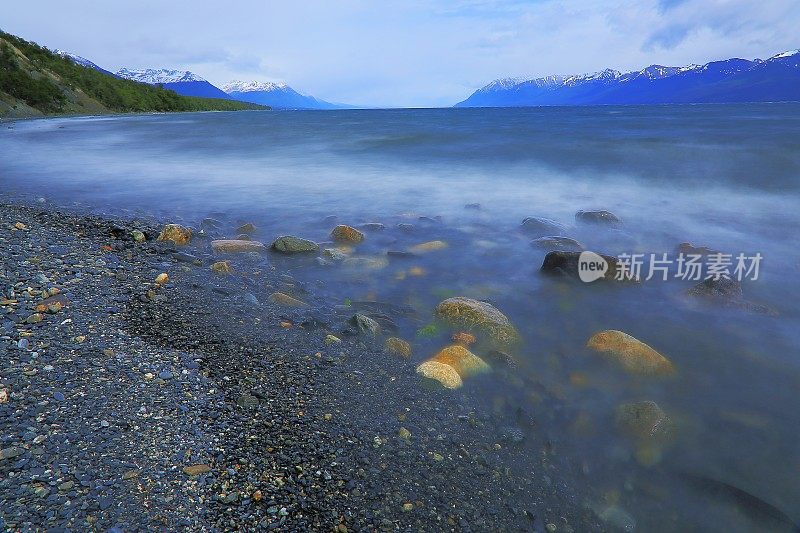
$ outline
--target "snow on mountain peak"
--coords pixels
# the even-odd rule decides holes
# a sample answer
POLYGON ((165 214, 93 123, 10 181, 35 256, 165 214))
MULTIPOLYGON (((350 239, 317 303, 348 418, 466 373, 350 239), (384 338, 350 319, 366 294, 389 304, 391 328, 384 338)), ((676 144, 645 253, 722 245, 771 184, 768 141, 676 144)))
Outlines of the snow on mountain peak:
POLYGON ((243 93, 250 92, 263 92, 280 91, 289 89, 288 85, 284 83, 264 82, 249 81, 249 82, 235 80, 225 84, 221 87, 223 91, 229 94, 235 92, 239 92, 243 93))
POLYGON ((115 74, 120 77, 143 83, 152 84, 158 84, 184 82, 203 82, 207 80, 189 71, 174 70, 168 69, 132 69, 122 68, 115 74))
POLYGON ((800 54, 800 49, 795 50, 787 51, 786 51, 776 55, 771 58, 772 59, 787 58, 795 55, 800 54))

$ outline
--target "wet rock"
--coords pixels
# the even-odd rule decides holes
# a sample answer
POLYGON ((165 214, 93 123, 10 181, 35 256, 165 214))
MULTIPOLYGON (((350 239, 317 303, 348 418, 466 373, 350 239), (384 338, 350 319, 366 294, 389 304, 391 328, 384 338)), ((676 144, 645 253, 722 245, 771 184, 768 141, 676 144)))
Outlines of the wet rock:
POLYGON ((252 236, 249 234, 241 233, 236 236, 236 240, 240 240, 249 241, 253 240, 252 236))
POLYGON ((526 233, 539 236, 543 236, 563 233, 567 230, 566 226, 548 218, 540 217, 526 217, 521 224, 521 229, 526 233))
POLYGON ((346 260, 348 256, 344 251, 337 248, 325 248, 322 253, 323 257, 328 260, 337 262, 346 260))
POLYGON ((269 296, 269 300, 273 303, 284 306, 291 307, 305 307, 309 305, 304 302, 286 294, 281 292, 274 292, 269 296))
POLYGON ((222 275, 231 274, 233 271, 230 261, 219 261, 211 264, 211 269, 214 273, 222 275))
POLYGON ((213 240, 211 243, 212 248, 215 253, 234 253, 257 252, 262 252, 266 251, 266 247, 263 243, 256 241, 251 241, 228 239, 223 240, 213 240))
POLYGON ((236 233, 241 234, 251 234, 256 233, 257 229, 255 225, 251 223, 246 223, 236 228, 236 233))
POLYGON ((170 241, 177 245, 185 245, 189 243, 192 237, 192 231, 188 228, 178 224, 167 224, 161 231, 157 239, 160 241, 170 241))
MULTIPOLYGON (((581 252, 573 251, 550 251, 544 258, 541 270, 545 274, 561 276, 580 279, 579 270, 579 263, 581 252)), ((620 274, 621 279, 617 280, 618 274, 616 272, 621 271, 625 268, 616 257, 598 254, 605 261, 608 267, 601 279, 608 281, 634 281, 629 274, 620 274)))
POLYGON ((197 476, 211 471, 210 465, 206 464, 194 464, 196 465, 184 466, 183 471, 186 475, 193 476, 197 476))
POLYGON ((349 321, 350 325, 354 326, 359 333, 374 336, 378 335, 381 329, 379 323, 366 315, 360 314, 355 314, 349 321))
POLYGON ((386 252, 388 256, 393 258, 406 259, 417 257, 416 254, 409 251, 397 250, 390 250, 386 252))
POLYGON ((576 221, 584 223, 609 225, 610 226, 618 226, 622 223, 621 219, 609 211, 605 210, 581 210, 575 213, 575 217, 576 221))
POLYGON ((392 337, 385 339, 384 348, 389 352, 395 354, 407 359, 411 357, 412 351, 411 345, 407 342, 397 337, 392 337))
POLYGON ((674 367, 668 359, 646 344, 623 332, 616 330, 607 330, 595 334, 588 340, 587 347, 593 350, 606 354, 629 373, 643 375, 669 375, 674 373, 674 367))
POLYGON ((740 281, 724 277, 715 278, 711 277, 704 280, 686 291, 686 295, 693 298, 708 304, 729 308, 738 309, 750 312, 778 316, 777 311, 765 305, 749 301, 744 299, 741 282, 740 281))
POLYGON ((501 368, 512 369, 517 367, 517 360, 511 355, 506 352, 499 350, 491 350, 486 353, 486 359, 490 361, 493 365, 501 368))
POLYGON ((381 231, 385 230, 385 225, 381 223, 375 222, 365 223, 360 226, 360 228, 366 231, 370 231, 374 232, 381 231))
POLYGON ((339 338, 333 335, 329 334, 324 338, 324 343, 327 345, 337 344, 343 342, 339 338))
POLYGON ((157 285, 162 285, 166 284, 169 280, 169 277, 167 273, 160 273, 154 280, 157 285))
POLYGON ((418 244, 413 246, 409 248, 409 251, 415 254, 420 254, 444 249, 448 248, 448 244, 446 242, 439 240, 435 240, 418 244))
POLYGON ((705 246, 695 246, 688 242, 682 242, 677 246, 676 251, 677 253, 687 255, 699 255, 703 256, 721 253, 717 251, 712 249, 705 246))
POLYGON ((145 241, 146 240, 146 236, 142 231, 138 230, 134 230, 131 232, 131 236, 135 242, 140 243, 145 241))
POLYGON ((284 253, 304 253, 317 252, 319 249, 319 245, 313 241, 293 236, 280 236, 272 243, 271 248, 276 251, 284 253))
POLYGON ((467 347, 473 344, 477 341, 476 337, 470 333, 461 331, 463 332, 455 332, 451 337, 454 343, 467 347))
POLYGON ((615 505, 607 507, 599 512, 598 515, 602 521, 616 530, 629 532, 636 530, 636 521, 628 512, 615 505))
POLYGON ((485 334, 501 344, 515 344, 521 340, 518 332, 503 313, 488 303, 464 297, 454 297, 442 301, 437 307, 435 313, 438 318, 452 327, 472 331, 477 331, 485 334))
POLYGON ((490 367, 480 358, 461 345, 452 345, 444 348, 431 358, 418 366, 416 370, 418 374, 430 379, 434 379, 447 388, 457 388, 461 386, 465 378, 490 371, 490 367), (459 379, 454 377, 451 371, 442 367, 449 367, 459 379))
POLYGON ((358 230, 350 226, 344 225, 338 225, 331 231, 331 238, 337 241, 343 242, 356 243, 354 244, 361 243, 364 239, 364 234, 358 230))
POLYGON ((374 257, 349 257, 344 260, 343 264, 348 267, 360 269, 377 270, 383 269, 389 265, 388 257, 379 256, 374 257))
POLYGON ((615 418, 617 426, 630 436, 640 439, 661 439, 669 437, 673 431, 673 425, 671 420, 655 401, 641 401, 639 402, 627 403, 617 406, 615 413, 615 418))
POLYGON ((223 223, 215 218, 207 217, 202 220, 200 224, 200 228, 206 230, 217 230, 223 227, 223 223))
POLYGON ((535 239, 531 241, 531 245, 537 248, 552 251, 552 250, 573 251, 582 251, 584 247, 581 243, 574 239, 568 237, 558 236, 546 236, 535 239))

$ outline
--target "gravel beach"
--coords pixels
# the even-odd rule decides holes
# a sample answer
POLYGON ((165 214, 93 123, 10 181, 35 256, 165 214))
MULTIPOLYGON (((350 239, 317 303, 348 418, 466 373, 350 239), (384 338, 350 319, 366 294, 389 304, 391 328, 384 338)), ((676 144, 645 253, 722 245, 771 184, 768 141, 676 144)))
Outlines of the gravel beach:
MULTIPOLYGON (((410 361, 384 351, 382 339, 360 334, 347 324, 350 317, 293 279, 284 259, 273 261, 271 252, 214 255, 209 239, 198 234, 186 247, 154 240, 167 220, 100 217, 60 209, 46 202, 0 199, 0 530, 21 531, 588 531, 601 529, 581 490, 581 468, 560 454, 547 433, 548 410, 558 409, 558 400, 544 396, 539 413, 522 413, 498 409, 466 387, 455 391, 423 384, 410 361), (271 301, 274 291, 290 292, 310 305, 293 308, 271 301), (218 276, 210 267, 222 259, 229 259, 234 273, 218 276)), ((505 380, 514 387, 513 372, 498 371, 485 379, 505 380)))

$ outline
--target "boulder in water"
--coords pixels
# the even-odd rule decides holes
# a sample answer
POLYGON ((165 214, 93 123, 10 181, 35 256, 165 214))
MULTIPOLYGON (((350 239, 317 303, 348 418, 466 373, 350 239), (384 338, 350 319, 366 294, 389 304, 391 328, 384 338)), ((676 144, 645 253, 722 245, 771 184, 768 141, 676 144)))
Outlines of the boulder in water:
POLYGON ((177 245, 182 246, 187 244, 190 242, 192 235, 191 229, 178 224, 166 224, 158 236, 157 240, 162 241, 170 241, 177 245))
POLYGON ((346 225, 338 225, 331 231, 331 238, 337 241, 352 243, 361 243, 365 238, 363 233, 353 227, 346 225))
POLYGON ((389 337, 384 344, 384 348, 389 352, 400 356, 406 359, 410 358, 412 351, 411 345, 407 342, 397 337, 389 337))
POLYGON ((592 335, 587 344, 588 348, 606 354, 629 373, 643 375, 669 375, 674 373, 674 367, 668 359, 649 346, 630 335, 617 330, 606 330, 592 335))
POLYGON ((262 252, 266 251, 266 247, 263 243, 256 241, 249 241, 234 239, 225 239, 221 240, 215 240, 210 243, 214 252, 219 253, 234 253, 257 252, 262 252))
POLYGON ((519 333, 506 316, 491 304, 464 297, 454 297, 442 301, 437 307, 435 313, 438 318, 452 327, 486 334, 493 340, 505 345, 514 344, 520 341, 519 333))
POLYGON ((741 282, 727 277, 709 277, 686 291, 686 295, 710 304, 728 308, 740 309, 745 311, 775 316, 779 315, 777 311, 768 306, 744 300, 741 282))
POLYGON ((439 240, 434 240, 412 246, 409 250, 411 253, 418 254, 434 251, 441 250, 447 248, 448 244, 446 242, 439 240))
POLYGON ((480 358, 461 345, 452 345, 444 348, 431 358, 418 366, 416 370, 418 374, 430 379, 434 379, 447 388, 456 388, 460 387, 464 379, 477 374, 488 372, 492 369, 480 358))
POLYGON ((622 220, 617 216, 611 212, 606 210, 579 210, 575 215, 576 221, 584 223, 595 224, 602 224, 616 227, 622 224, 622 220))
POLYGON ((583 251, 583 245, 576 240, 568 237, 558 236, 544 236, 531 241, 531 245, 537 248, 544 249, 550 251, 554 251, 558 250, 563 251, 583 251))
POLYGON ((563 225, 553 220, 542 217, 526 217, 521 224, 521 229, 526 233, 538 236, 543 236, 555 234, 559 234, 565 232, 567 228, 563 225))
POLYGON ((280 236, 271 244, 271 248, 276 251, 284 253, 304 253, 315 252, 319 250, 319 245, 313 241, 293 236, 280 236))
MULTIPOLYGON (((590 253, 588 252, 566 251, 550 251, 545 257, 541 269, 543 273, 547 274, 580 279, 579 266, 582 253, 590 253)), ((608 267, 601 279, 608 281, 637 281, 627 273, 623 273, 618 276, 617 272, 621 271, 625 268, 616 257, 599 254, 595 254, 605 261, 608 267)))
POLYGON ((354 326, 359 333, 374 336, 379 335, 381 328, 379 323, 373 319, 360 313, 353 316, 349 321, 350 325, 354 326))
POLYGON ((617 426, 626 433, 633 437, 640 439, 662 439, 670 436, 673 431, 673 425, 671 420, 655 401, 640 401, 620 405, 616 408, 615 417, 617 426))
POLYGON ((240 226, 236 229, 236 233, 241 234, 251 234, 255 233, 257 229, 255 225, 251 223, 245 223, 240 226))

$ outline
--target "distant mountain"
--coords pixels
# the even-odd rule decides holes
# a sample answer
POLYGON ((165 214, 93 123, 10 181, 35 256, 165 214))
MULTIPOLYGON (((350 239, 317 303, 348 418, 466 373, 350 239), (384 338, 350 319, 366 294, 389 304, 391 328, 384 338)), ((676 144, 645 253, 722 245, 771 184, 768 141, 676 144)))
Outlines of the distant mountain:
POLYGON ((197 97, 231 99, 228 94, 192 72, 166 69, 153 69, 135 70, 123 68, 116 73, 118 77, 152 85, 158 85, 174 91, 180 95, 197 97))
POLYGON ((100 67, 91 61, 75 54, 65 51, 56 49, 52 51, 62 57, 67 58, 71 60, 75 63, 82 66, 93 69, 104 74, 112 76, 117 76, 111 72, 100 67))
POLYGON ((349 107, 345 105, 332 103, 299 93, 284 83, 231 81, 221 87, 230 97, 236 100, 264 105, 280 109, 337 109, 349 107))
POLYGON ((525 79, 513 78, 495 80, 456 105, 456 107, 514 107, 560 105, 645 104, 676 103, 721 103, 746 102, 800 101, 800 49, 778 54, 766 60, 733 59, 683 67, 670 67, 652 65, 642 70, 623 73, 615 70, 608 69, 592 74, 525 79))

